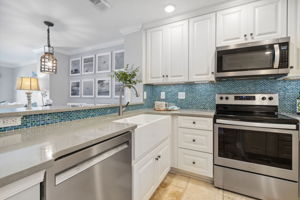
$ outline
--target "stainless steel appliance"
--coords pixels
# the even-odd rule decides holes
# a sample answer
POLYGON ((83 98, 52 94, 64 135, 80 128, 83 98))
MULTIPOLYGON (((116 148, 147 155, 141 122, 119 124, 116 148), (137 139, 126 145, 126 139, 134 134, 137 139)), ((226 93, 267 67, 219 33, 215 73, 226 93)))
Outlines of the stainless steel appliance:
POLYGON ((116 137, 92 146, 59 158, 55 160, 53 167, 49 168, 46 172, 45 199, 48 200, 126 200, 132 200, 132 185, 131 150, 131 133, 127 133, 116 137))
POLYGON ((299 185, 299 125, 298 120, 282 115, 278 114, 278 94, 218 94, 216 97, 216 111, 214 127, 214 182, 215 186, 221 188, 250 196, 261 199, 284 200, 294 200, 298 199, 299 185))
POLYGON ((220 47, 217 48, 217 56, 216 75, 216 79, 238 78, 253 77, 259 77, 266 76, 277 77, 287 75, 289 72, 289 37, 277 39, 242 44, 220 47))

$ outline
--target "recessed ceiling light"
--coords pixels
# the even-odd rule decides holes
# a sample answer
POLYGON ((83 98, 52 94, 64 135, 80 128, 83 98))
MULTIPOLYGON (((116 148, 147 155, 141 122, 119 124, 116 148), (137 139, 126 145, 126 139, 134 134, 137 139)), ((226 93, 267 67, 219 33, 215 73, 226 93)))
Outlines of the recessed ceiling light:
POLYGON ((171 5, 167 5, 164 10, 165 10, 166 13, 171 13, 175 11, 175 6, 170 4, 171 5))

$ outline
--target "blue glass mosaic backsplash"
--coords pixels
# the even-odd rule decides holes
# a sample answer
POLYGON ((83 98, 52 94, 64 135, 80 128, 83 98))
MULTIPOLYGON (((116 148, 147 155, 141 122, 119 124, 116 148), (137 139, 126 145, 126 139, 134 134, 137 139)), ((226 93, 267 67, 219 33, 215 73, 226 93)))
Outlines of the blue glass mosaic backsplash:
MULTIPOLYGON (((296 99, 299 95, 300 89, 300 80, 280 80, 282 81, 274 80, 236 80, 234 81, 225 81, 214 83, 188 84, 170 85, 145 85, 143 90, 147 92, 147 98, 144 104, 138 105, 133 105, 128 107, 128 110, 134 110, 148 108, 153 108, 153 101, 160 100, 160 92, 166 92, 166 97, 163 101, 171 102, 184 109, 198 109, 215 110, 215 95, 218 93, 278 93, 280 102, 279 109, 280 112, 292 113, 296 113, 296 99), (178 92, 186 92, 186 98, 182 100, 178 99, 178 92)), ((109 114, 118 113, 118 107, 114 107, 112 108, 102 108, 82 110, 34 115, 27 115, 22 117, 22 124, 19 126, 0 128, 0 132, 8 131, 18 129, 44 125, 93 117, 109 114)))
POLYGON ((173 102, 178 106, 184 109, 204 109, 215 110, 215 95, 219 93, 279 93, 279 103, 280 101, 279 110, 281 112, 292 113, 296 113, 296 99, 299 95, 300 89, 300 80, 232 80, 230 81, 223 81, 215 83, 191 84, 169 85, 163 85, 147 86, 151 87, 152 101, 160 100, 160 92, 166 92, 166 98, 162 101, 173 102), (186 92, 186 98, 182 100, 178 99, 178 92, 186 92))

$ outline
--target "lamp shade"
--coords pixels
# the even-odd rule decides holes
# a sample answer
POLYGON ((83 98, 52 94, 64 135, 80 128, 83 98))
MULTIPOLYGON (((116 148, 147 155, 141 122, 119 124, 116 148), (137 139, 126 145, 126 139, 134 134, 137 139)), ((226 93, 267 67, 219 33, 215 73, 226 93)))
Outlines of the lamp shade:
POLYGON ((17 80, 17 85, 16 89, 19 90, 25 90, 34 91, 38 91, 40 90, 38 78, 28 77, 19 77, 17 80))

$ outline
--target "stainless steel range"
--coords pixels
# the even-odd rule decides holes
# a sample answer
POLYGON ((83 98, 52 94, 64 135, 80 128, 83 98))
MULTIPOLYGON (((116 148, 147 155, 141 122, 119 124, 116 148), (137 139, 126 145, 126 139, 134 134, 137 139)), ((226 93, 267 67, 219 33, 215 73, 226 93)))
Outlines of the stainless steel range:
POLYGON ((278 114, 278 94, 218 94, 216 97, 216 112, 214 128, 214 182, 215 186, 221 188, 250 196, 261 199, 284 200, 298 200, 299 190, 299 125, 298 120, 282 115, 278 114))

